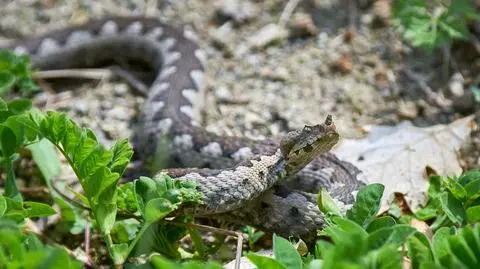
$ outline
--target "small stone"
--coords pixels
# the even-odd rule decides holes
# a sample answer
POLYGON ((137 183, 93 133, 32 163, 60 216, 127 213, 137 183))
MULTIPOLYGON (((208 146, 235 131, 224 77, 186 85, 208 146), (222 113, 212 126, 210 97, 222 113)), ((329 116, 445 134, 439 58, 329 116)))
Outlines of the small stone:
POLYGON ((227 87, 221 86, 220 87, 216 87, 214 90, 214 95, 220 100, 225 100, 229 101, 233 99, 230 91, 227 87))
POLYGON ((390 0, 378 0, 373 4, 373 8, 374 20, 380 26, 384 26, 389 24, 391 18, 392 12, 392 4, 390 0))
POLYGON ((375 84, 376 88, 381 90, 385 90, 390 88, 390 85, 388 77, 387 71, 385 68, 379 67, 375 69, 375 84))
POLYGON ((456 72, 450 79, 448 85, 449 93, 458 98, 459 97, 463 96, 465 94, 464 85, 464 78, 461 73, 456 72))
POLYGON ((123 96, 128 93, 129 89, 127 85, 125 84, 119 84, 114 87, 114 92, 116 96, 123 96))
POLYGON ((351 57, 346 55, 344 55, 334 62, 333 67, 335 69, 343 73, 350 73, 353 69, 353 63, 351 57))
POLYGON ((416 119, 418 115, 418 109, 415 103, 411 101, 403 101, 403 100, 399 102, 397 112, 398 115, 401 119, 412 120, 416 119))
POLYGON ((106 116, 109 118, 116 119, 122 121, 126 121, 130 120, 133 116, 134 112, 133 111, 121 106, 118 106, 108 111, 106 116))
POLYGON ((72 106, 73 110, 79 113, 84 115, 88 112, 89 108, 89 106, 87 102, 83 100, 78 100, 74 102, 73 101, 72 106))
POLYGON ((216 3, 216 14, 217 18, 221 21, 233 20, 235 23, 240 24, 249 21, 257 16, 260 12, 260 8, 255 4, 247 0, 222 0, 216 3))
POLYGON ((233 42, 233 26, 232 22, 227 22, 220 27, 209 31, 209 34, 212 39, 214 44, 217 48, 221 49, 225 52, 225 56, 229 56, 233 55, 234 50, 232 46, 233 42))
POLYGON ((316 26, 313 21, 312 17, 308 14, 300 12, 296 12, 293 16, 292 20, 288 23, 288 25, 290 32, 290 36, 295 38, 300 37, 304 37, 313 36, 317 35, 318 31, 317 27, 316 26))
POLYGON ((271 44, 276 42, 280 42, 286 39, 288 35, 288 31, 284 28, 272 23, 265 26, 252 36, 249 40, 249 44, 254 48, 261 49, 271 44))
MULTIPOLYGON (((118 139, 122 138, 129 137, 129 133, 128 124, 125 122, 109 122, 105 121, 101 126, 102 130, 109 139, 118 139)), ((103 133, 101 132, 96 132, 99 133, 103 133)))
POLYGON ((284 67, 278 67, 273 70, 269 68, 263 68, 260 75, 264 78, 276 81, 286 81, 289 79, 290 75, 288 70, 284 67))

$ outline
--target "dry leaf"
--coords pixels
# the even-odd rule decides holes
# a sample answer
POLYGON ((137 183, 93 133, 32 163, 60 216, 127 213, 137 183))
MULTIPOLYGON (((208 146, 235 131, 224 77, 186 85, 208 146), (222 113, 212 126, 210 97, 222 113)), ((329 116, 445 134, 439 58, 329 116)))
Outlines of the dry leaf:
POLYGON ((462 172, 456 152, 469 137, 470 133, 474 127, 472 123, 473 115, 458 120, 448 125, 437 125, 426 128, 415 127, 409 122, 404 122, 395 127, 379 126, 374 126, 370 128, 368 137, 358 140, 344 139, 334 151, 339 158, 350 162, 364 172, 362 176, 367 183, 381 183, 386 186, 380 212, 387 210, 390 203, 394 198, 394 193, 400 193, 404 195, 405 200, 410 208, 414 212, 426 203, 426 192, 428 188, 428 178, 424 175, 425 167, 428 166, 436 171, 441 175, 458 175, 462 172))
POLYGON ((418 231, 422 233, 430 239, 432 239, 433 235, 433 232, 430 227, 426 222, 412 218, 410 222, 410 225, 416 229, 418 231))

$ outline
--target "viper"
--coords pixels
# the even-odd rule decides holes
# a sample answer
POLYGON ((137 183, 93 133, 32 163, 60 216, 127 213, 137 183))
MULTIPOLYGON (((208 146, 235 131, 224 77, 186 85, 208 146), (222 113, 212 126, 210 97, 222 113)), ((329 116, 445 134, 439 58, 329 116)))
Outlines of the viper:
POLYGON ((144 164, 155 170, 162 164, 172 168, 163 170, 174 178, 196 180, 198 190, 204 194, 204 204, 183 208, 187 212, 196 216, 223 219, 245 225, 250 225, 286 236, 295 235, 308 240, 315 238, 318 229, 323 226, 324 220, 316 203, 316 194, 321 187, 326 188, 338 206, 344 210, 352 205, 356 193, 363 184, 359 177, 360 171, 349 163, 340 160, 328 152, 340 138, 330 115, 323 123, 290 132, 282 139, 253 140, 242 137, 221 136, 208 132, 199 125, 199 117, 204 98, 204 66, 207 59, 197 44, 194 33, 187 27, 176 28, 154 18, 132 17, 111 17, 47 33, 42 36, 16 42, 9 47, 16 53, 31 55, 33 69, 48 70, 87 67, 96 67, 106 62, 139 61, 151 68, 156 75, 146 94, 146 100, 141 117, 141 127, 136 132, 133 140, 135 151, 144 164))

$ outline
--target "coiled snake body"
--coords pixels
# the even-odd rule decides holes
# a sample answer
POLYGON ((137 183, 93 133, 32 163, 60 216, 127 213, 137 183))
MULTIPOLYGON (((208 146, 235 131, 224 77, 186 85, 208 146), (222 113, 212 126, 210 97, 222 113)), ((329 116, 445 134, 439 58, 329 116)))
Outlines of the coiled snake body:
POLYGON ((322 187, 326 187, 336 202, 347 207, 353 203, 355 193, 363 183, 357 179, 359 171, 350 164, 339 160, 327 151, 337 142, 338 137, 330 117, 321 125, 307 126, 303 129, 289 134, 281 142, 274 140, 255 141, 239 137, 223 137, 205 131, 197 123, 203 97, 204 55, 195 43, 192 33, 184 29, 177 29, 152 18, 132 18, 116 17, 101 20, 52 32, 45 35, 16 43, 10 47, 14 52, 31 54, 34 67, 46 70, 96 66, 107 61, 131 59, 142 61, 151 66, 157 75, 149 90, 142 118, 143 126, 135 137, 136 151, 143 160, 154 166, 167 156, 169 162, 181 167, 197 167, 166 170, 172 177, 194 179, 205 196, 204 206, 194 208, 190 213, 201 216, 206 215, 239 223, 252 225, 284 235, 297 235, 309 241, 315 237, 317 229, 323 226, 323 219, 317 207, 315 194, 322 187))

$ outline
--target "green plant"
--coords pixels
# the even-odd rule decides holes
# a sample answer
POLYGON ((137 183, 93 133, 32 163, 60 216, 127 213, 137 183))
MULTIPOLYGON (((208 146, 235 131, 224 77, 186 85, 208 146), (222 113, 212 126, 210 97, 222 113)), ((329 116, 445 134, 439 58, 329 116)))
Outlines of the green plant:
POLYGON ((38 90, 38 88, 35 84, 32 79, 30 68, 30 58, 27 56, 20 56, 16 55, 12 52, 7 50, 0 50, 0 96, 4 95, 8 90, 16 86, 25 94, 38 90))
POLYGON ((64 268, 71 269, 82 268, 82 264, 79 262, 71 258, 65 250, 58 246, 45 245, 32 233, 24 233, 19 230, 16 223, 6 219, 0 218, 0 268, 23 268, 27 269, 42 268, 48 268, 59 269, 64 268))
POLYGON ((395 2, 393 9, 393 15, 396 23, 403 35, 404 39, 412 43, 413 46, 420 47, 430 51, 441 45, 449 45, 455 39, 469 39, 469 31, 467 27, 468 22, 479 19, 480 15, 476 12, 470 0, 461 0, 443 1, 437 0, 433 1, 419 0, 399 0, 395 2))
POLYGON ((480 221, 480 170, 471 170, 458 177, 448 177, 434 176, 430 178, 430 182, 428 194, 429 199, 427 205, 415 214, 415 217, 421 220, 433 220, 432 229, 435 230, 441 227, 449 227, 453 226, 460 227, 469 224, 473 224, 480 221))

